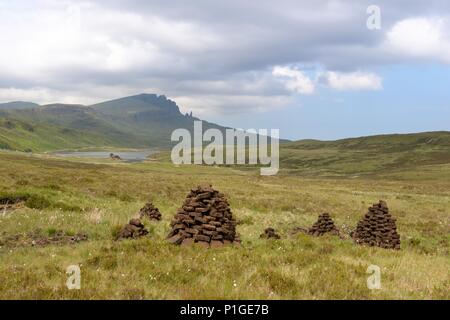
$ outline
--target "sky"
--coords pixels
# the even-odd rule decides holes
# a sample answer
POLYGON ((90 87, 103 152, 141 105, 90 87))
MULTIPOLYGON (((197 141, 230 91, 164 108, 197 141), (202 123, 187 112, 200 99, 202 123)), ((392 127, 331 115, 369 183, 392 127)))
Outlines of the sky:
POLYGON ((296 139, 307 138, 330 139, 377 134, 443 130, 450 129, 450 2, 442 0, 354 1, 324 0, 308 1, 296 0, 262 1, 237 0, 219 1, 204 0, 140 1, 101 0, 95 1, 43 0, 0 0, 0 102, 17 101, 30 101, 42 104, 59 102, 91 104, 120 97, 142 93, 163 94, 177 102, 183 112, 193 112, 195 117, 242 129, 256 128, 279 129, 283 138, 296 139))

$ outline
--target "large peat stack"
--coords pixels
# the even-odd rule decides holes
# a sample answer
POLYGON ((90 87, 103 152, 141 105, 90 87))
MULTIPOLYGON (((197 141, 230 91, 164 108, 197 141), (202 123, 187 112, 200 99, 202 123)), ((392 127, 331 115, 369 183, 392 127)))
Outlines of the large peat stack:
POLYGON ((141 208, 139 214, 141 219, 145 217, 146 217, 151 220, 157 220, 157 221, 161 220, 162 216, 158 208, 155 207, 152 202, 149 202, 145 204, 143 208, 141 208))
POLYGON ((199 186, 188 194, 181 208, 177 212, 171 224, 172 229, 168 236, 168 240, 172 243, 177 244, 185 244, 198 243, 205 246, 210 246, 214 247, 241 241, 235 231, 236 225, 236 221, 234 220, 227 200, 223 194, 213 189, 212 186, 199 186))
POLYGON ((323 213, 319 215, 318 219, 308 231, 308 234, 315 236, 321 236, 325 234, 326 233, 330 233, 335 235, 339 235, 339 231, 337 227, 335 225, 332 219, 328 213, 323 213))
POLYGON ((354 241, 359 244, 365 244, 371 246, 376 246, 389 249, 400 249, 400 237, 397 232, 396 223, 396 219, 392 217, 385 201, 381 200, 379 202, 370 207, 362 220, 358 222, 356 230, 352 234, 354 241))

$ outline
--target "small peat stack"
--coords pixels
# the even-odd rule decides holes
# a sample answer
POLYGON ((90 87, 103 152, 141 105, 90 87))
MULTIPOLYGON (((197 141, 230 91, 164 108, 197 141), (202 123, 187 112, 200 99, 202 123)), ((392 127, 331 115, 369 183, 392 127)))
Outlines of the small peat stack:
POLYGON ((147 202, 144 207, 140 209, 139 214, 141 219, 145 217, 151 220, 157 220, 157 221, 161 220, 162 216, 158 208, 155 207, 152 203, 153 202, 147 202))
POLYGON ((263 234, 260 235, 260 238, 267 239, 271 239, 271 238, 275 239, 279 239, 281 238, 276 232, 274 228, 270 228, 270 227, 265 229, 263 234))
POLYGON ((118 155, 116 155, 112 153, 110 153, 110 158, 113 160, 122 160, 120 156, 118 155))
POLYGON ((320 214, 316 223, 314 223, 312 227, 308 230, 308 234, 310 235, 317 236, 321 236, 325 234, 326 233, 328 233, 339 236, 339 231, 337 227, 335 225, 332 219, 328 213, 323 213, 321 214, 320 214))
POLYGON ((365 244, 371 246, 376 246, 388 249, 400 249, 400 237, 397 232, 396 223, 396 219, 392 217, 385 201, 381 200, 369 208, 363 219, 358 222, 356 230, 352 234, 354 241, 358 244, 365 244))
POLYGON ((185 244, 198 243, 201 245, 215 247, 236 242, 241 242, 235 230, 236 226, 236 221, 234 220, 227 200, 223 194, 215 190, 210 186, 201 186, 191 190, 183 204, 182 208, 178 209, 177 213, 171 223, 172 229, 168 236, 168 241, 175 244, 185 244))
POLYGON ((140 219, 131 219, 128 224, 123 227, 120 231, 116 237, 116 240, 121 240, 125 239, 134 238, 132 239, 139 238, 145 236, 149 233, 141 222, 140 219))

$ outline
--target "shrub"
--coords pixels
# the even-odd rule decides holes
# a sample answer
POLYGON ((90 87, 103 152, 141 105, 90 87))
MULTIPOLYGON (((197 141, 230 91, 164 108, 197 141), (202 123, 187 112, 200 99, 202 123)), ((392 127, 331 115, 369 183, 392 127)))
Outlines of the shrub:
POLYGON ((12 150, 12 149, 9 145, 9 144, 2 142, 0 142, 0 149, 8 150, 12 150))
POLYGON ((79 212, 84 211, 79 206, 67 204, 63 202, 59 202, 59 201, 52 206, 54 207, 61 210, 62 211, 74 211, 79 212))
POLYGON ((121 201, 125 202, 129 202, 133 201, 133 199, 130 195, 126 194, 122 194, 118 197, 121 201))
POLYGON ((45 198, 41 196, 35 195, 30 195, 25 202, 25 205, 30 208, 35 209, 44 209, 50 207, 51 205, 50 201, 45 198))
POLYGON ((30 195, 26 193, 16 193, 0 192, 0 204, 13 203, 21 202, 22 201, 26 201, 29 197, 30 195))
POLYGON ((27 123, 22 123, 22 125, 23 129, 30 132, 34 132, 34 127, 31 125, 27 123))
POLYGON ((48 237, 49 236, 54 236, 57 232, 56 228, 52 227, 49 227, 47 230, 48 237))
POLYGON ((115 227, 114 225, 111 231, 111 234, 114 239, 117 238, 117 237, 120 232, 122 228, 123 227, 119 225, 115 225, 115 227))
POLYGON ((29 181, 24 179, 21 179, 16 181, 16 185, 20 186, 24 186, 29 185, 29 181))
POLYGON ((5 127, 7 129, 14 129, 16 127, 14 123, 8 120, 3 123, 3 127, 5 127))
POLYGON ((411 238, 411 240, 410 238, 408 242, 412 247, 416 247, 420 245, 421 244, 421 240, 418 238, 411 238))
POLYGON ((59 185, 53 184, 50 184, 43 186, 45 188, 58 191, 61 191, 62 189, 59 185))

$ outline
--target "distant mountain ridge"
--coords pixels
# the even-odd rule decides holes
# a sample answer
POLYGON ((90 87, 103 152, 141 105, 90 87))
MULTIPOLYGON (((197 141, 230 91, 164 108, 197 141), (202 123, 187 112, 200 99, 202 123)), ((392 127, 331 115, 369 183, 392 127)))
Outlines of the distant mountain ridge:
POLYGON ((0 110, 8 110, 27 109, 39 107, 39 105, 35 103, 22 101, 12 101, 14 102, 2 103, 0 105, 0 110))
POLYGON ((123 115, 124 108, 128 114, 135 114, 141 112, 155 111, 164 112, 171 114, 181 114, 178 105, 174 101, 167 99, 164 95, 148 94, 140 94, 135 96, 125 97, 99 103, 89 106, 104 113, 112 115, 123 115))

